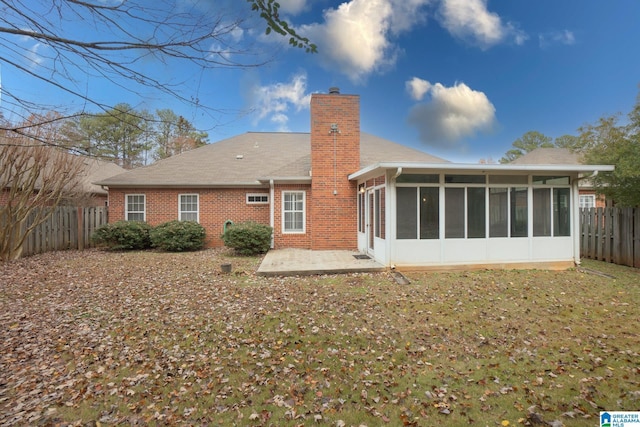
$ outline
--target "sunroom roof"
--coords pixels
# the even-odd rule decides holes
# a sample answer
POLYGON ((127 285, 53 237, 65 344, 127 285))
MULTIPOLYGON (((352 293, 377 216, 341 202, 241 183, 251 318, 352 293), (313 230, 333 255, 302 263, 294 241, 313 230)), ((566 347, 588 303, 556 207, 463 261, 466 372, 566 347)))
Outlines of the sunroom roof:
POLYGON ((537 173, 572 173, 591 174, 597 172, 602 172, 613 171, 615 167, 611 165, 560 164, 551 164, 547 165, 535 164, 475 164, 453 163, 433 163, 411 162, 380 162, 364 168, 348 176, 349 180, 360 180, 378 176, 385 171, 390 169, 394 169, 400 173, 398 174, 410 172, 431 173, 444 172, 469 173, 520 173, 524 174, 537 173))

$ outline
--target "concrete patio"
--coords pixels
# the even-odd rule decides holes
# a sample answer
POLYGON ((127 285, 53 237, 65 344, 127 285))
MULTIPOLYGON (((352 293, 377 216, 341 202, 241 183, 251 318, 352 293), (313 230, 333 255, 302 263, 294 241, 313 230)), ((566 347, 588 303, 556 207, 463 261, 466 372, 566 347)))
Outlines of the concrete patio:
POLYGON ((271 250, 267 253, 258 269, 257 274, 264 276, 282 276, 301 275, 334 274, 362 272, 376 272, 385 271, 386 267, 370 258, 363 259, 355 258, 362 255, 359 251, 337 250, 316 251, 301 249, 280 249, 278 250, 271 250))

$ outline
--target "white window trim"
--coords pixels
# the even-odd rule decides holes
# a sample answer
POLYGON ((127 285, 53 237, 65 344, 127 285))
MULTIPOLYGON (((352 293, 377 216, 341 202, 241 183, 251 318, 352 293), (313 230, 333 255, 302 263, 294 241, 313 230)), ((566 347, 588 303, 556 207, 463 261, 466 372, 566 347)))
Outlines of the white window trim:
POLYGON ((125 194, 125 207, 124 205, 125 211, 125 220, 130 222, 129 218, 129 214, 132 213, 140 213, 140 211, 129 211, 129 205, 128 198, 131 196, 142 196, 143 198, 143 221, 146 221, 146 194, 142 193, 134 193, 130 194, 125 194))
MULTIPOLYGON (((282 225, 281 226, 283 234, 306 234, 306 191, 302 190, 283 190, 281 194, 281 208, 282 216, 281 221, 282 225), (297 230, 287 231, 285 228, 285 194, 289 193, 301 193, 303 206, 302 213, 302 230, 297 230)), ((291 211, 294 212, 299 212, 297 211, 291 211)))
POLYGON ((181 208, 181 200, 182 196, 196 196, 196 222, 200 223, 199 222, 199 194, 197 193, 183 193, 178 195, 178 220, 182 222, 182 214, 185 213, 192 213, 195 211, 182 211, 181 208))
POLYGON ((596 207, 596 198, 595 194, 579 194, 579 208, 585 208, 588 206, 583 206, 583 198, 585 199, 589 198, 592 202, 590 207, 596 207))
POLYGON ((246 193, 246 204, 269 204, 269 193, 246 193), (252 197, 266 197, 266 201, 250 201, 249 198, 252 197))

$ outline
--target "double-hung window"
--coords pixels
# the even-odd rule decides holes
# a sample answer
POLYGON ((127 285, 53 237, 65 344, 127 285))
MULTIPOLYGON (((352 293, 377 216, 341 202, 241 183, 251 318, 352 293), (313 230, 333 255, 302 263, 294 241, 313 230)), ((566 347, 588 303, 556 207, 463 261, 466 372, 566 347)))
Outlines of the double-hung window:
POLYGON ((198 194, 180 194, 179 197, 179 221, 192 221, 199 222, 199 201, 198 194))
POLYGON ((282 228, 284 233, 305 233, 305 191, 284 191, 282 194, 282 204, 283 208, 282 223, 283 221, 282 228))
POLYGON ((593 194, 580 194, 579 197, 579 207, 582 208, 593 208, 596 206, 595 201, 595 195, 593 194))
POLYGON ((125 217, 127 221, 145 221, 145 194, 126 194, 125 213, 125 217))

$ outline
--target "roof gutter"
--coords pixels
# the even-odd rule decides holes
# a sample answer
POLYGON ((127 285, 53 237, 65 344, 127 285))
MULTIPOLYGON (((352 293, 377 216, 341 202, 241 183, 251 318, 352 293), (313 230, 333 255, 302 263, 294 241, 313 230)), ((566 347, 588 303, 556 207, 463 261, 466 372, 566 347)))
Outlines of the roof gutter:
POLYGON ((257 181, 253 181, 251 182, 225 183, 173 183, 169 184, 151 183, 119 183, 99 182, 91 183, 96 185, 105 186, 113 189, 118 188, 264 188, 268 183, 257 181))
POLYGON ((266 177, 258 178, 258 181, 262 183, 271 183, 271 182, 275 183, 296 184, 310 184, 312 180, 311 177, 305 176, 294 176, 292 177, 266 177))

